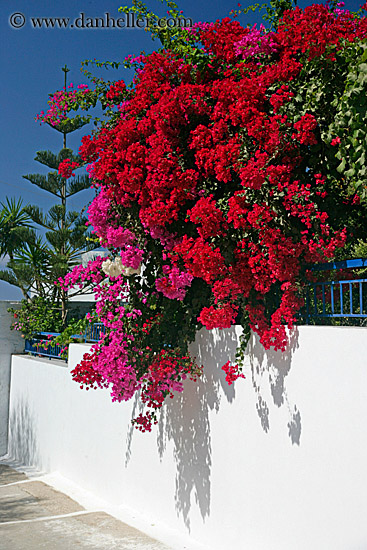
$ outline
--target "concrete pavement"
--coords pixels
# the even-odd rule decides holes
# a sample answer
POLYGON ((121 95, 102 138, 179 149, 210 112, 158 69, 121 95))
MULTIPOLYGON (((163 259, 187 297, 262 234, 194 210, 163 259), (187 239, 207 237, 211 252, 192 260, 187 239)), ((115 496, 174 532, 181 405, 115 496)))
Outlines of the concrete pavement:
POLYGON ((0 550, 76 550, 170 550, 167 546, 120 521, 102 511, 88 511, 72 499, 41 481, 33 481, 24 474, 17 471, 4 464, 0 464, 0 550))

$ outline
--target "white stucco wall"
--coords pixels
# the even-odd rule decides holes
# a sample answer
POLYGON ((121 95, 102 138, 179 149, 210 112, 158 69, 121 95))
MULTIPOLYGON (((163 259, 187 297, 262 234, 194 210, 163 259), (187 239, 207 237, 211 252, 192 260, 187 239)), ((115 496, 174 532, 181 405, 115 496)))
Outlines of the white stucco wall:
POLYGON ((187 382, 184 393, 168 403, 164 410, 159 424, 150 435, 131 430, 129 419, 139 411, 136 403, 112 404, 107 390, 83 391, 71 379, 69 372, 89 345, 72 345, 70 365, 18 356, 13 357, 10 411, 10 456, 46 471, 57 471, 82 487, 112 503, 125 505, 146 515, 152 523, 164 523, 174 529, 187 533, 211 550, 367 550, 367 429, 367 328, 329 327, 298 327, 285 354, 264 351, 253 338, 249 344, 245 370, 246 377, 229 388, 219 367, 234 355, 238 332, 236 327, 222 332, 201 330, 191 351, 205 366, 205 378, 198 383, 187 382))
POLYGON ((9 330, 13 319, 12 315, 6 310, 11 307, 16 309, 20 306, 20 302, 2 300, 0 303, 0 456, 6 453, 7 448, 8 428, 9 396, 11 365, 11 353, 20 353, 24 348, 24 341, 18 332, 9 330))

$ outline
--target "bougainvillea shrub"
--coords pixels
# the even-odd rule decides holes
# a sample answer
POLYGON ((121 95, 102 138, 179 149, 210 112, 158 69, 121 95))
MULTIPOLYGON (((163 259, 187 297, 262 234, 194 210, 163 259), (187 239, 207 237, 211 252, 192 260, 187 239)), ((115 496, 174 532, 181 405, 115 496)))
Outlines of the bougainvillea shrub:
MULTIPOLYGON (((92 135, 83 137, 80 154, 99 193, 89 208, 89 222, 101 244, 111 251, 110 259, 97 259, 86 268, 79 267, 61 283, 69 287, 91 279, 97 286, 97 315, 108 330, 72 374, 81 385, 112 387, 112 400, 129 400, 138 390, 149 411, 134 420, 140 430, 150 429, 165 398, 182 389, 185 377, 197 378, 201 371, 186 349, 200 327, 224 329, 238 323, 257 333, 264 348, 286 349, 288 329, 292 329, 303 304, 304 267, 311 263, 328 261, 345 245, 348 235, 345 219, 366 212, 365 185, 339 167, 351 163, 348 128, 335 118, 346 85, 345 76, 351 70, 357 50, 365 59, 366 18, 343 9, 314 5, 304 9, 286 10, 274 31, 243 27, 235 17, 209 23, 199 23, 181 32, 187 47, 166 48, 138 58, 138 68, 130 87, 122 80, 112 83, 106 95, 116 113, 92 135)), ((222 367, 230 384, 242 375, 240 366, 228 363, 222 367)), ((364 128, 354 133, 355 147, 364 140, 364 128)))

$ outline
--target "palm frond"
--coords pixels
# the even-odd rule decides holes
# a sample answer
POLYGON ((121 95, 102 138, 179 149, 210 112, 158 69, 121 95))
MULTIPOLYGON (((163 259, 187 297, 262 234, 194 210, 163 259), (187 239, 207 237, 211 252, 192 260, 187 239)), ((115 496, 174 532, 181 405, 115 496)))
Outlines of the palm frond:
POLYGON ((6 203, 0 203, 1 208, 0 215, 0 258, 7 254, 11 257, 18 248, 22 246, 26 234, 26 230, 30 230, 32 227, 32 220, 29 214, 23 204, 21 199, 18 200, 6 198, 6 203))
POLYGON ((0 272, 0 280, 4 281, 12 285, 17 286, 18 286, 18 282, 16 277, 12 271, 8 270, 4 269, 6 270, 1 269, 0 272))

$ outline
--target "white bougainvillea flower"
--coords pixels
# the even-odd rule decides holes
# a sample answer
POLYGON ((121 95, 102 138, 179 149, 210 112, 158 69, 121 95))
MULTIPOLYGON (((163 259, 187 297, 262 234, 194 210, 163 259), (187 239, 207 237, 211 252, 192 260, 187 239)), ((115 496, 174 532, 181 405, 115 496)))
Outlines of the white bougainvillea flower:
POLYGON ((122 274, 126 276, 130 276, 136 274, 140 275, 141 271, 141 265, 139 265, 137 269, 131 267, 127 267, 122 264, 121 256, 117 256, 112 262, 110 258, 106 260, 102 263, 101 267, 104 273, 109 277, 117 277, 122 274))

